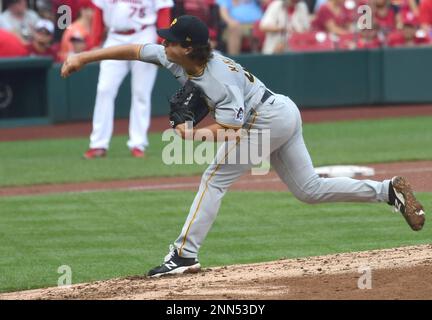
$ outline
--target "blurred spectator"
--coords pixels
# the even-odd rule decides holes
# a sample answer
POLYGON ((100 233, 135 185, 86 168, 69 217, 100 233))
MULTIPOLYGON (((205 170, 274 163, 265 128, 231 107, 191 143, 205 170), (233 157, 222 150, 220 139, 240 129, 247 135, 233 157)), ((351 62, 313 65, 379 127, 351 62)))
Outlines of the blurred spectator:
POLYGON ((70 41, 72 45, 72 49, 71 49, 70 53, 74 53, 73 54, 82 52, 88 50, 88 46, 86 42, 85 37, 84 39, 80 33, 75 33, 77 34, 73 34, 70 38, 70 41))
POLYGON ((37 12, 40 17, 40 18, 50 20, 54 23, 55 23, 56 17, 52 9, 52 1, 50 0, 36 0, 36 4, 37 12))
POLYGON ((419 18, 422 26, 431 36, 432 30, 432 0, 421 0, 420 3, 419 14, 419 18))
POLYGON ((414 13, 414 15, 418 16, 419 12, 417 1, 418 0, 400 0, 398 6, 401 13, 402 14, 409 11, 413 13, 414 13))
POLYGON ((411 12, 413 12, 417 17, 419 14, 419 0, 405 0, 408 4, 408 6, 407 6, 411 12))
MULTIPOLYGON (((345 0, 329 0, 321 6, 316 14, 313 24, 314 29, 318 31, 322 31, 330 33, 337 35, 345 35, 351 33, 351 25, 353 21, 352 10, 355 6, 352 8, 345 6, 345 0)), ((352 1, 347 1, 350 5, 352 1)))
POLYGON ((14 57, 25 56, 27 55, 27 50, 19 37, 13 33, 3 29, 0 29, 0 58, 14 57))
POLYGON ((418 0, 391 0, 391 5, 395 11, 396 13, 396 20, 397 28, 400 29, 403 27, 403 22, 402 20, 405 13, 410 12, 417 16, 419 15, 419 11, 417 3, 418 0))
POLYGON ((0 28, 8 30, 14 33, 21 38, 22 41, 25 42, 29 41, 31 34, 32 27, 34 26, 39 19, 37 13, 29 9, 28 10, 27 0, 10 0, 10 1, 7 7, 7 10, 0 15, 0 28))
POLYGON ((382 38, 380 35, 380 28, 379 23, 375 22, 371 29, 362 29, 357 35, 356 48, 361 49, 371 49, 380 48, 383 44, 382 38))
POLYGON ((326 33, 322 31, 310 31, 303 33, 293 33, 291 37, 289 38, 288 42, 288 46, 290 51, 304 52, 309 51, 331 51, 335 49, 335 44, 332 38, 326 33))
POLYGON ((219 8, 215 0, 175 0, 175 6, 173 10, 173 17, 176 17, 187 14, 188 15, 193 15, 199 17, 206 24, 209 29, 210 41, 213 48, 217 48, 220 35, 219 33, 220 23, 219 8))
POLYGON ((406 11, 402 16, 402 20, 403 26, 402 30, 395 31, 388 36, 388 46, 392 47, 401 46, 410 47, 408 46, 431 45, 431 39, 427 33, 423 30, 419 28, 420 22, 416 16, 411 12, 406 11))
POLYGON ((220 16, 227 26, 225 32, 225 36, 227 43, 227 50, 228 54, 233 55, 239 54, 241 50, 242 42, 244 37, 252 39, 252 32, 254 24, 261 19, 263 13, 259 3, 254 0, 216 0, 220 8, 220 16))
POLYGON ((328 1, 329 0, 316 0, 315 5, 314 3, 314 8, 313 12, 315 13, 318 12, 318 11, 322 5, 328 1))
POLYGON ((312 15, 314 12, 315 11, 314 8, 316 4, 317 0, 304 0, 304 1, 306 4, 307 5, 309 14, 312 15))
POLYGON ((396 16, 392 6, 390 0, 372 0, 373 7, 374 11, 374 23, 376 23, 379 28, 385 35, 392 31, 396 29, 396 16))
POLYGON ((301 33, 309 30, 310 26, 310 20, 307 6, 304 1, 294 0, 273 0, 267 8, 260 23, 260 30, 266 33, 262 53, 269 54, 280 53, 286 51, 289 37, 293 32, 301 33))
POLYGON ((95 8, 91 1, 92 0, 81 0, 80 5, 79 18, 67 28, 62 37, 59 54, 59 60, 63 61, 71 54, 78 53, 92 48, 91 32, 92 22, 93 17, 95 8))
POLYGON ((53 60, 58 61, 57 54, 57 50, 56 46, 52 44, 53 39, 54 35, 54 24, 49 20, 41 19, 35 25, 30 44, 27 45, 28 54, 31 56, 47 56, 53 58, 53 60))
POLYGON ((49 20, 53 22, 55 27, 54 38, 53 42, 59 42, 61 41, 61 37, 64 30, 61 30, 58 25, 57 20, 57 13, 54 12, 53 7, 53 1, 51 0, 32 0, 36 2, 37 13, 39 14, 40 18, 49 20))
POLYGON ((275 0, 257 0, 263 12, 266 10, 267 10, 268 6, 275 0))

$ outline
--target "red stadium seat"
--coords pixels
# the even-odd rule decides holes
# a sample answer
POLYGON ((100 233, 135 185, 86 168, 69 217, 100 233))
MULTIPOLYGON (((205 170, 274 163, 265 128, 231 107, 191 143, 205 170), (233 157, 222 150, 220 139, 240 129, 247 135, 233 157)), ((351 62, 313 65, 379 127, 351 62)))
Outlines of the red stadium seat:
POLYGON ((352 50, 356 48, 356 39, 355 34, 352 33, 350 34, 338 36, 338 40, 336 44, 337 49, 344 50, 352 50))
POLYGON ((260 30, 259 27, 260 21, 256 21, 253 25, 252 30, 250 36, 244 36, 242 39, 241 51, 244 52, 249 52, 253 53, 257 52, 261 52, 262 47, 265 39, 265 33, 260 30))
POLYGON ((334 50, 334 44, 328 34, 324 32, 320 32, 312 31, 313 32, 297 33, 293 33, 288 41, 288 45, 291 51, 329 51, 334 50))

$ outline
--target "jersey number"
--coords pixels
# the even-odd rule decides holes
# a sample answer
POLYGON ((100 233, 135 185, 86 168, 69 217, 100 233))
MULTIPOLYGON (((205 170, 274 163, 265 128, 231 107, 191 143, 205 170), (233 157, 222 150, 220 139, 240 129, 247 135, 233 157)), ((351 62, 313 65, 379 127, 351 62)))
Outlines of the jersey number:
MULTIPOLYGON (((240 70, 238 70, 234 61, 230 59, 224 59, 223 62, 227 64, 229 69, 234 72, 238 72, 240 70)), ((252 83, 254 82, 254 77, 247 69, 243 68, 244 73, 247 79, 252 83)))
POLYGON ((135 15, 138 15, 139 18, 144 18, 145 16, 145 8, 143 7, 139 8, 130 6, 132 7, 129 8, 131 8, 131 12, 129 16, 129 18, 131 18, 135 15))
POLYGON ((247 79, 252 83, 254 82, 254 77, 247 69, 243 68, 244 73, 247 79))

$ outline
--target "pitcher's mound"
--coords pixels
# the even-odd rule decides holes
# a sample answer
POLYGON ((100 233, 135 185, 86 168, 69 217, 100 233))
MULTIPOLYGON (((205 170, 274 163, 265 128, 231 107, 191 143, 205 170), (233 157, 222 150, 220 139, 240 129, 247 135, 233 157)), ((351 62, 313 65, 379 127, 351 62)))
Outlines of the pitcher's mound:
POLYGON ((201 273, 154 279, 139 276, 75 285, 69 288, 51 288, 1 294, 0 299, 203 299, 368 299, 432 299, 432 245, 424 245, 403 247, 390 249, 338 254, 305 258, 280 260, 271 262, 204 269, 201 273))

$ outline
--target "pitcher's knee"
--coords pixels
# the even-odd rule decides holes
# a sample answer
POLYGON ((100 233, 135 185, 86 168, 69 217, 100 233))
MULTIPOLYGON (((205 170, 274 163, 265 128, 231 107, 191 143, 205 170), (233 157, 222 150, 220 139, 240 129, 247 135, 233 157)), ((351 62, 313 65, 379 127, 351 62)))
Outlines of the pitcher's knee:
POLYGON ((220 182, 218 183, 214 181, 210 180, 207 184, 208 188, 213 190, 220 194, 224 195, 227 191, 230 185, 230 183, 224 182, 220 182))
POLYGON ((320 202, 320 199, 317 194, 313 193, 314 192, 303 191, 300 191, 293 193, 296 198, 301 201, 308 204, 315 204, 320 202))
POLYGON ((321 202, 321 196, 319 192, 321 181, 320 179, 315 179, 304 185, 300 188, 293 191, 293 193, 297 199, 301 201, 309 204, 313 204, 321 202))
POLYGON ((324 182, 323 178, 321 178, 317 175, 315 175, 306 182, 300 185, 296 188, 292 188, 292 192, 297 199, 305 203, 314 204, 322 202, 322 193, 320 192, 322 185, 324 182))

